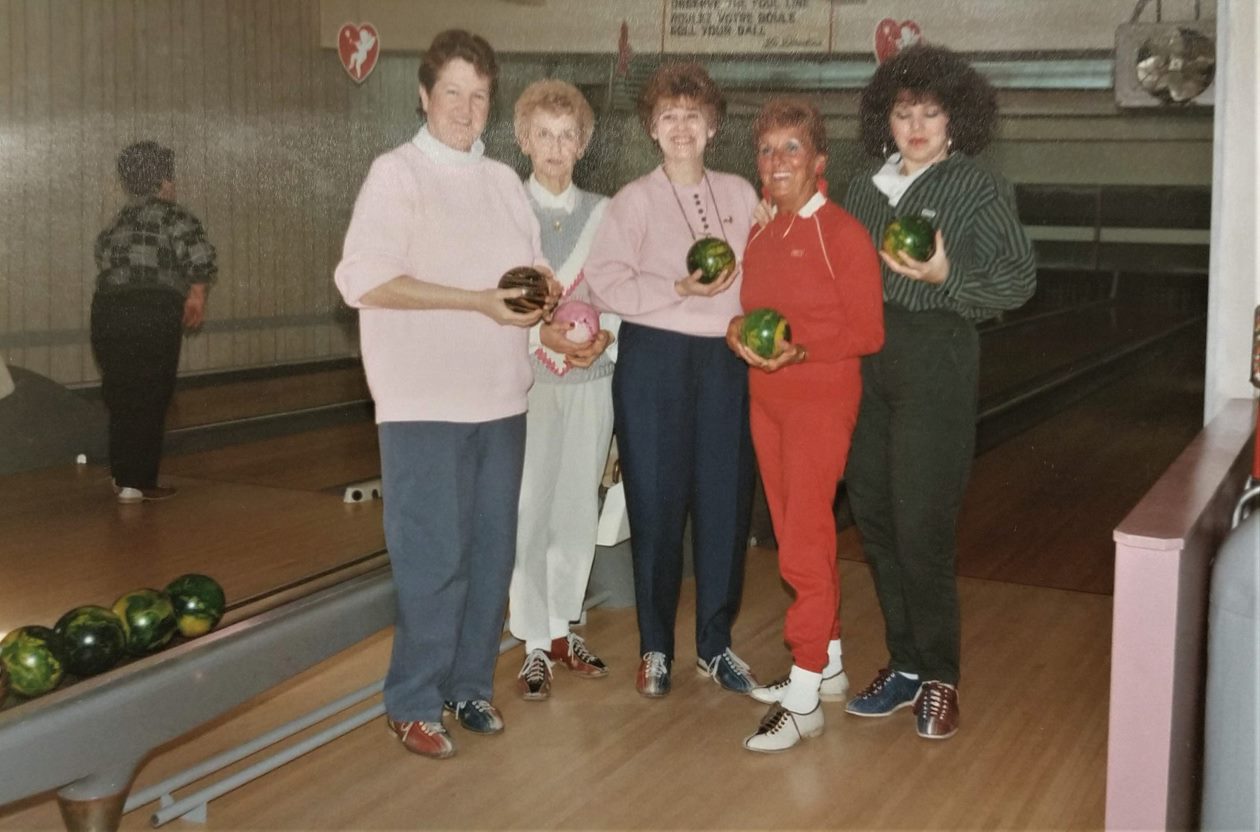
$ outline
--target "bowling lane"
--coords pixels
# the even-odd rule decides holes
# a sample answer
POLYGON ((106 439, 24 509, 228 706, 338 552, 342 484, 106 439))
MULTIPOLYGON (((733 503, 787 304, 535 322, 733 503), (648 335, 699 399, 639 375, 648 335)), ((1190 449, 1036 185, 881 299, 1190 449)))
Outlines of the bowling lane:
MULTIPOLYGON (((1113 584, 1114 546, 1111 531, 1201 429, 1205 327, 1202 321, 1146 355, 1145 362, 1114 382, 977 457, 958 526, 958 573, 963 576, 1042 587, 1110 594, 1113 584)), ((842 557, 861 557, 855 529, 842 531, 842 557)))
POLYGON ((96 466, 63 466, 0 478, 0 526, 3 530, 5 573, 0 588, 0 634, 25 623, 51 626, 62 612, 80 604, 109 604, 123 592, 143 586, 159 587, 184 572, 204 572, 221 581, 230 603, 284 586, 384 548, 379 501, 347 505, 336 495, 176 476, 167 479, 181 490, 176 499, 155 503, 120 505, 113 499, 107 472, 96 466))

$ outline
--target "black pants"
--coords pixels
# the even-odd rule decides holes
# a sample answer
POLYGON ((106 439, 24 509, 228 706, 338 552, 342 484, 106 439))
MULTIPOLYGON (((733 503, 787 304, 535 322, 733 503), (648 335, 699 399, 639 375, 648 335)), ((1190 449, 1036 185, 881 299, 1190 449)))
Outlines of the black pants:
POLYGON ((182 321, 183 299, 173 292, 162 290, 137 290, 115 294, 96 294, 93 299, 91 317, 91 345, 102 375, 102 394, 109 416, 109 464, 118 487, 151 488, 156 486, 162 447, 165 417, 173 394, 182 342, 182 321))
POLYGON ((974 455, 979 347, 975 325, 952 313, 940 311, 914 313, 886 305, 885 318, 886 339, 882 352, 862 359, 863 396, 846 472, 848 494, 884 616, 891 669, 919 674, 922 679, 956 684, 959 678, 960 620, 955 574, 957 518, 974 455))
POLYGON ((675 651, 675 624, 683 570, 683 540, 688 512, 691 516, 696 587, 696 655, 707 661, 731 646, 731 629, 742 595, 754 466, 748 417, 747 368, 729 349, 722 337, 699 337, 623 322, 619 333, 620 351, 613 382, 615 423, 627 498, 641 652, 662 652, 672 661, 675 651))

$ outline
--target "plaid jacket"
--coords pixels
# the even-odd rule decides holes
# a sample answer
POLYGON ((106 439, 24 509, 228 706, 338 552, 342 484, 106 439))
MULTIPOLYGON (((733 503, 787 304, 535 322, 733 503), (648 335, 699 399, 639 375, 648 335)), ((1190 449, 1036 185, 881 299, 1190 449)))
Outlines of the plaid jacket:
POLYGON ((102 293, 155 288, 170 289, 185 297, 192 283, 212 283, 217 273, 216 251, 206 237, 202 224, 194 215, 178 204, 150 196, 133 198, 98 236, 95 245, 95 258, 98 268, 97 291, 102 293))

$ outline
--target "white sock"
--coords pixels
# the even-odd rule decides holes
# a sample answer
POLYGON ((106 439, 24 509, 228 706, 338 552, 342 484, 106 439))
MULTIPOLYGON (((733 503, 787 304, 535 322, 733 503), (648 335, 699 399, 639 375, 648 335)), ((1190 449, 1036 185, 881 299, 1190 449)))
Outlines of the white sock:
POLYGON ((838 674, 843 671, 843 667, 841 643, 841 639, 835 639, 828 642, 828 662, 822 673, 822 678, 829 678, 838 674))
POLYGON ((793 712, 802 714, 812 712, 819 704, 819 688, 822 677, 822 673, 812 672, 793 665, 789 675, 789 685, 781 703, 785 708, 793 712))
POLYGON ((894 671, 902 676, 915 681, 919 681, 919 675, 916 673, 909 673, 901 671, 894 671))
POLYGON ((525 650, 526 654, 534 650, 541 650, 545 652, 550 652, 551 644, 550 640, 539 641, 537 640, 527 640, 525 643, 525 650))

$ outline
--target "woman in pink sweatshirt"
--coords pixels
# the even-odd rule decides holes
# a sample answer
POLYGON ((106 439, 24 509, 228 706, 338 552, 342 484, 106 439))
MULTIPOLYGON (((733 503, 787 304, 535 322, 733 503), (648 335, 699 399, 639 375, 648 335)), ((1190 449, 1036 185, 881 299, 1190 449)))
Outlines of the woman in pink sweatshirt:
POLYGON ((503 300, 525 294, 521 289, 497 289, 500 276, 511 267, 534 265, 546 268, 538 226, 521 183, 510 167, 484 158, 480 136, 486 124, 497 75, 497 60, 487 41, 460 29, 437 35, 420 65, 420 103, 428 119, 414 139, 376 158, 357 198, 335 279, 346 303, 359 309, 362 357, 379 424, 386 534, 397 595, 396 631, 384 695, 388 727, 410 751, 439 759, 455 752, 442 723, 443 710, 449 710, 466 730, 497 734, 504 725, 490 698, 512 567, 524 446, 526 397, 533 377, 526 351, 527 332, 544 314, 511 312, 503 300))
POLYGON ((615 425, 627 497, 641 654, 636 688, 644 696, 661 697, 670 692, 676 613, 682 575, 684 530, 690 513, 694 544, 697 664, 724 689, 747 694, 756 684, 748 668, 731 650, 731 626, 741 598, 753 473, 746 367, 724 344, 727 322, 740 312, 738 267, 705 284, 699 271, 687 274, 687 252, 703 236, 724 239, 741 259, 758 199, 750 183, 737 176, 706 169, 703 155, 724 114, 725 101, 710 76, 697 64, 666 64, 647 82, 638 104, 640 121, 662 152, 662 165, 622 188, 610 202, 584 269, 595 305, 621 316, 620 347, 613 383, 615 425))

